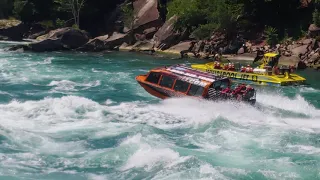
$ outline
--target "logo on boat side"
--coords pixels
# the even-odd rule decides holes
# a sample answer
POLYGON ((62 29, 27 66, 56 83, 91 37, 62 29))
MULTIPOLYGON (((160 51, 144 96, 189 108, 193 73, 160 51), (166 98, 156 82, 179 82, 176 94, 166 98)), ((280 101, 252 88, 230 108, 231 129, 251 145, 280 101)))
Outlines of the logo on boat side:
POLYGON ((228 77, 238 79, 245 80, 258 81, 258 76, 245 74, 239 74, 235 72, 226 72, 214 70, 207 69, 206 71, 214 74, 220 76, 228 77))
POLYGON ((195 79, 187 77, 183 77, 178 79, 181 79, 179 80, 185 81, 189 83, 204 87, 208 84, 195 79))

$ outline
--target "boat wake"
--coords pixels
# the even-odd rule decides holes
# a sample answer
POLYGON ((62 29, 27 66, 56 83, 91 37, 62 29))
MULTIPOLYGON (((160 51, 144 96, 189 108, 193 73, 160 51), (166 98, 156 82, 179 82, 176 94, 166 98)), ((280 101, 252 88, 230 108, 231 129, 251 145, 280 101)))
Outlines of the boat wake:
MULTIPOLYGON (((256 172, 266 164, 275 170, 270 172, 272 176, 281 177, 300 177, 294 170, 298 165, 292 165, 290 159, 281 158, 272 161, 263 158, 263 151, 274 151, 278 153, 287 153, 291 152, 304 153, 312 156, 320 152, 319 148, 312 142, 298 140, 293 144, 281 144, 294 133, 302 133, 304 137, 312 136, 311 134, 320 130, 319 111, 309 104, 301 97, 292 99, 265 94, 259 95, 260 108, 241 103, 229 102, 211 102, 186 98, 170 99, 151 104, 141 101, 116 104, 109 100, 104 105, 85 98, 74 96, 67 96, 60 98, 47 98, 40 101, 12 102, 5 105, 0 105, 0 119, 2 119, 0 131, 2 141, 1 154, 0 173, 8 175, 20 172, 38 172, 38 169, 45 167, 46 171, 43 176, 53 170, 62 173, 79 169, 99 168, 95 165, 106 167, 108 176, 113 177, 120 175, 125 176, 122 172, 132 172, 137 170, 143 172, 156 172, 156 179, 171 174, 170 178, 182 178, 188 176, 188 164, 192 164, 193 178, 214 177, 228 178, 241 174, 245 176, 251 173, 256 172), (250 155, 250 149, 254 145, 261 157, 250 155), (284 110, 277 113, 270 113, 270 106, 284 110), (258 167, 248 167, 248 162, 254 162, 258 167), (302 113, 306 116, 296 117, 293 113, 302 113), (43 158, 42 155, 48 155, 53 158, 43 158), (64 168, 55 169, 62 163, 64 168), (3 153, 10 150, 17 153, 3 153), (209 159, 201 159, 202 155, 209 159), (7 169, 15 169, 9 173, 7 169), (291 104, 301 104, 295 107, 291 104), (184 147, 190 147, 186 152, 184 147), (281 165, 283 169, 276 169, 281 165), (217 168, 212 166, 218 164, 217 168)), ((259 172, 265 176, 268 176, 267 172, 259 172)))

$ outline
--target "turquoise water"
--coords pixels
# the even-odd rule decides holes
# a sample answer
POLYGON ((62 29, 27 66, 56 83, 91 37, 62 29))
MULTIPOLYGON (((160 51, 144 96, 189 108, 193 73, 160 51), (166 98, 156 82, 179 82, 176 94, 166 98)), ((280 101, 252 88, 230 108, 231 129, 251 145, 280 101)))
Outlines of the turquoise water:
POLYGON ((38 53, 7 52, 3 50, 8 44, 0 42, 0 179, 72 179, 76 180, 87 179, 97 180, 108 179, 241 179, 320 179, 320 73, 315 71, 298 72, 308 78, 309 86, 276 88, 270 87, 258 88, 256 106, 227 102, 208 102, 184 98, 178 99, 160 100, 148 94, 135 82, 135 76, 146 73, 150 68, 178 63, 192 63, 192 61, 180 61, 128 53, 90 54, 82 53, 38 53))

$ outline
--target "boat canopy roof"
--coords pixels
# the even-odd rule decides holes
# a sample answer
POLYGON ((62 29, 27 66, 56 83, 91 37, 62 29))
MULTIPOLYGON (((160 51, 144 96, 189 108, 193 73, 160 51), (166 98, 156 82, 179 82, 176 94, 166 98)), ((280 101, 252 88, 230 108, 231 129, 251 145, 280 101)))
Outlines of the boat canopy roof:
POLYGON ((178 65, 169 66, 171 67, 166 67, 165 70, 178 76, 182 76, 199 79, 202 80, 209 82, 211 82, 211 83, 219 80, 223 80, 228 79, 227 77, 217 76, 213 74, 193 69, 185 65, 176 64, 178 65))
POLYGON ((279 54, 275 53, 267 53, 263 56, 270 57, 274 57, 279 56, 279 54))

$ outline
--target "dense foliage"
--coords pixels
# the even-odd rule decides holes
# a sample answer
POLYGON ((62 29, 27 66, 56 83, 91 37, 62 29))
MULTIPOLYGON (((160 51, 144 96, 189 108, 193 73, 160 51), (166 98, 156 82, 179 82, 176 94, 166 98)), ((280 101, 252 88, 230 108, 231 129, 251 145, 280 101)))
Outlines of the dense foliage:
MULTIPOLYGON (((273 42, 277 39, 289 36, 297 37, 301 36, 312 22, 312 12, 315 8, 315 4, 311 3, 306 7, 302 7, 302 1, 298 0, 215 0, 189 0, 187 4, 185 0, 173 0, 169 3, 168 10, 168 16, 171 16, 175 14, 179 15, 180 18, 177 24, 177 28, 187 28, 192 31, 195 37, 202 39, 209 36, 212 31, 225 31, 234 35, 234 31, 252 34, 252 30, 259 32, 266 32, 266 36, 269 36, 269 40, 273 42)), ((318 14, 316 14, 316 18, 320 19, 318 14)))
MULTIPOLYGON (((320 0, 314 0, 310 2, 307 0, 158 0, 160 15, 164 20, 174 15, 178 15, 179 19, 175 26, 179 30, 188 30, 195 38, 202 39, 209 37, 215 31, 221 31, 231 38, 239 34, 249 35, 253 35, 258 32, 263 32, 271 44, 280 39, 288 37, 300 37, 306 30, 311 22, 320 26, 320 14, 318 9, 320 8, 320 0)), ((46 28, 54 28, 66 26, 71 26, 75 24, 88 31, 94 36, 103 34, 110 29, 110 22, 116 21, 120 11, 125 25, 129 27, 134 19, 132 5, 133 0, 86 0, 80 11, 76 8, 80 18, 76 18, 71 7, 66 5, 65 1, 79 1, 77 0, 0 0, 0 19, 12 17, 20 19, 26 23, 33 23, 38 22, 46 28)))

